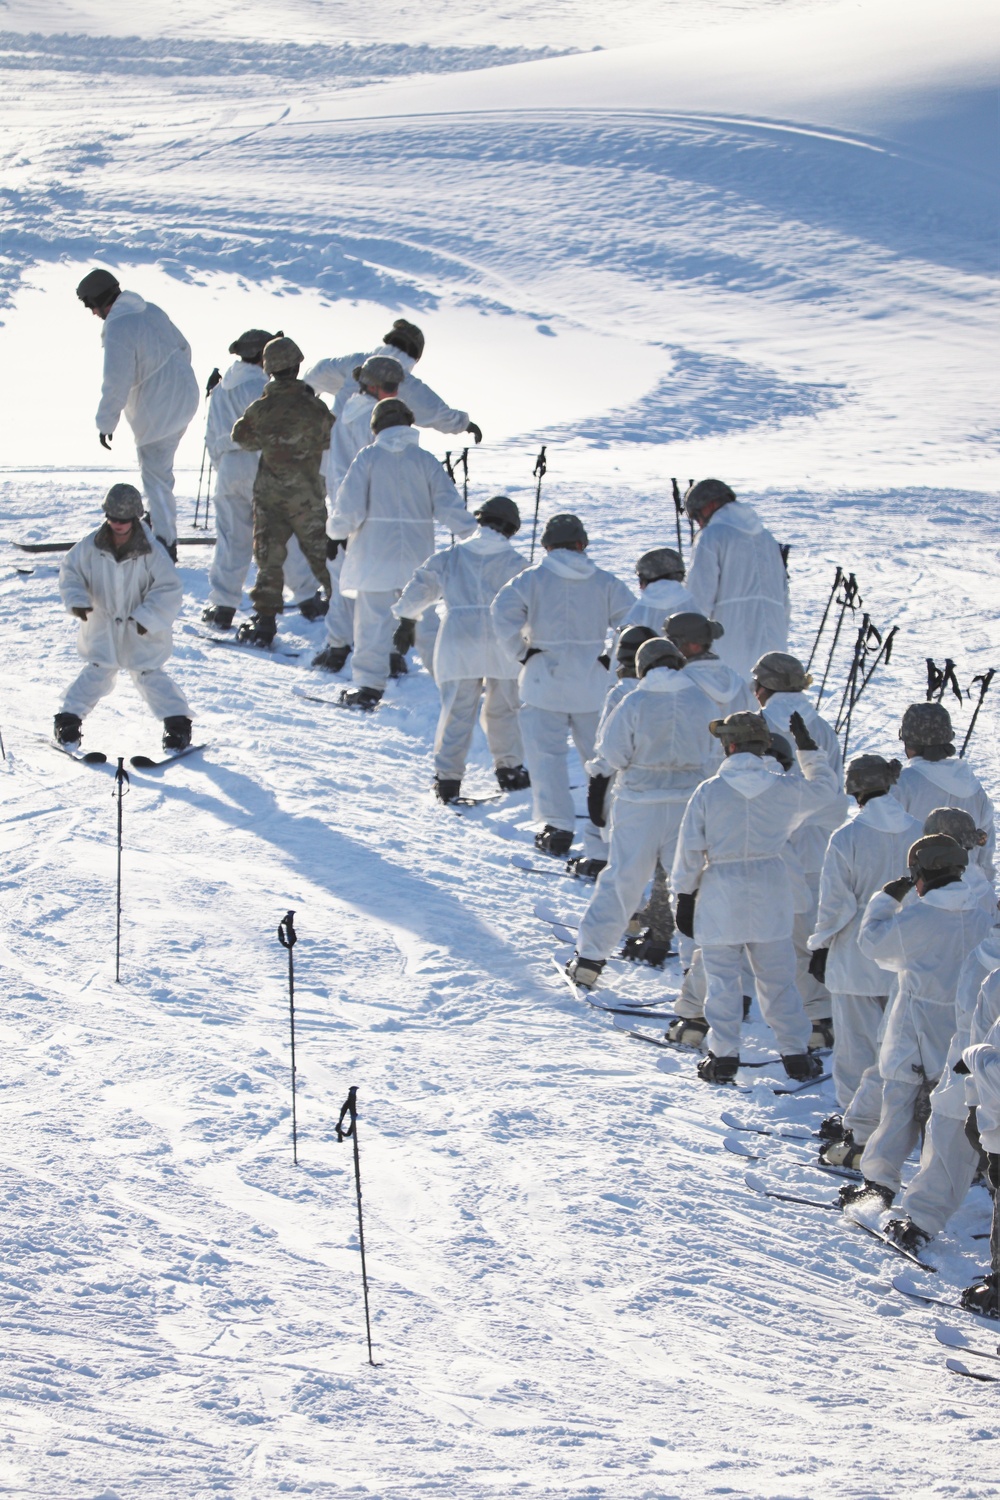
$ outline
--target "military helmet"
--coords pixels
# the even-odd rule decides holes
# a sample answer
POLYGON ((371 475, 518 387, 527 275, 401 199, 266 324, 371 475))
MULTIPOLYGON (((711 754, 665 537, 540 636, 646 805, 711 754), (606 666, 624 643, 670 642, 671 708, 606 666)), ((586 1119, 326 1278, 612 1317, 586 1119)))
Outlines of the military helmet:
POLYGON ((289 337, 281 336, 270 340, 264 347, 262 356, 264 370, 269 375, 296 368, 301 364, 304 357, 296 342, 289 337))
POLYGON ((541 537, 541 546, 550 548, 571 547, 581 542, 585 548, 588 544, 589 539, 583 524, 577 516, 571 513, 560 513, 553 516, 547 521, 541 537))
POLYGON ((684 505, 687 515, 693 519, 709 505, 730 503, 736 500, 735 492, 722 481, 712 478, 699 481, 690 486, 684 497, 684 505))
POLYGON ((398 361, 388 356, 369 356, 354 373, 354 377, 361 385, 397 389, 405 378, 405 371, 398 361))
POLYGON ((390 331, 384 336, 383 343, 398 348, 416 361, 421 358, 425 345, 424 335, 418 326, 402 318, 395 320, 390 331))
POLYGON ((944 833, 921 836, 910 848, 907 857, 908 867, 915 876, 939 874, 946 871, 960 872, 968 866, 968 853, 955 839, 944 833))
POLYGON ((86 274, 76 288, 76 296, 89 308, 98 307, 118 293, 120 289, 120 283, 112 273, 103 268, 95 268, 86 274))
POLYGON ((128 483, 120 482, 111 486, 106 495, 103 504, 103 510, 108 519, 117 521, 136 520, 142 517, 144 509, 143 499, 139 489, 128 483))
POLYGON ((724 629, 720 622, 712 620, 697 612, 685 611, 670 616, 665 623, 664 634, 676 645, 695 644, 710 648, 714 641, 724 635, 724 629))
POLYGON ((280 330, 275 334, 256 328, 252 328, 247 330, 231 343, 228 352, 248 362, 257 363, 261 358, 266 345, 273 340, 282 338, 284 334, 280 330))
POLYGON ((734 743, 739 747, 756 746, 765 751, 770 743, 771 731, 762 714, 757 714, 745 711, 739 711, 723 718, 711 721, 709 727, 710 733, 725 744, 734 743))
POLYGON ((909 705, 905 711, 900 724, 899 737, 904 744, 917 748, 925 746, 950 745, 954 742, 954 733, 949 712, 942 704, 934 702, 923 702, 909 705))
POLYGON ((635 625, 623 630, 617 641, 616 650, 616 661, 619 666, 634 667, 636 654, 641 646, 646 642, 656 638, 656 632, 644 625, 635 625))
POLYGON ((969 851, 985 842, 985 835, 981 833, 970 813, 957 807, 942 807, 932 810, 925 820, 923 826, 924 835, 945 834, 955 840, 964 850, 969 851))
POLYGON ((845 791, 851 795, 862 795, 875 792, 887 793, 899 778, 901 763, 895 759, 889 760, 877 754, 864 754, 854 758, 848 765, 845 778, 845 791))
POLYGON ((508 496, 496 495, 485 501, 474 513, 474 518, 481 523, 497 523, 507 536, 512 536, 520 529, 521 519, 518 507, 508 496))
POLYGON ((636 562, 635 571, 640 583, 651 583, 660 579, 683 580, 686 574, 683 560, 678 552, 668 547, 660 547, 644 553, 636 562))
POLYGON ((375 434, 392 427, 413 425, 413 413, 404 401, 394 396, 377 401, 372 411, 370 421, 371 431, 375 434))
POLYGON ((798 659, 789 653, 774 651, 763 654, 752 667, 752 676, 755 683, 773 692, 788 693, 796 693, 801 692, 812 683, 813 679, 798 659))
POLYGON ((674 644, 662 637, 654 637, 641 645, 636 653, 635 662, 637 676, 641 679, 651 670, 664 667, 680 671, 686 664, 686 660, 674 644))

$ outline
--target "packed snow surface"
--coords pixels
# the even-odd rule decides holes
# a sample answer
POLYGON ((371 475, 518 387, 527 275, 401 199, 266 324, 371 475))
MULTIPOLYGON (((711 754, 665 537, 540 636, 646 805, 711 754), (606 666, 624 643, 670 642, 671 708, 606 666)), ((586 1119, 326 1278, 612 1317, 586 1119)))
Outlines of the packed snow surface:
MULTIPOLYGON (((996 209, 985 101, 995 85, 996 9, 978 4, 704 3, 469 6, 147 4, 9 2, 3 9, 3 411, 3 889, 3 1424, 0 1493, 23 1497, 365 1496, 778 1497, 991 1496, 1000 1430, 993 1393, 947 1372, 931 1316, 890 1288, 903 1263, 833 1214, 766 1201, 747 1188, 720 1115, 813 1126, 834 1106, 829 1090, 777 1097, 780 1068, 743 1072, 746 1095, 698 1084, 690 1057, 641 1046, 571 995, 550 964, 561 940, 536 906, 575 921, 588 888, 511 862, 534 854, 525 795, 458 812, 436 806, 429 791, 436 692, 423 670, 398 682, 370 721, 300 695, 336 696, 338 681, 308 668, 323 628, 285 614, 286 658, 212 646, 195 631, 207 594, 208 548, 181 548, 186 599, 173 662, 207 749, 166 770, 134 774, 124 801, 122 984, 114 984, 116 809, 110 772, 78 767, 43 742, 78 658, 56 587, 57 559, 12 544, 84 534, 110 481, 136 477, 127 427, 108 456, 96 443, 100 330, 72 295, 84 267, 102 262, 169 311, 191 341, 202 382, 244 326, 284 327, 312 358, 373 346, 399 314, 426 329, 422 376, 485 429, 469 459, 470 505, 502 489, 531 516, 537 447, 549 446, 541 514, 572 508, 585 517, 597 561, 627 577, 639 551, 676 540, 668 478, 720 474, 753 503, 790 552, 795 647, 808 656, 836 564, 856 573, 873 622, 901 633, 860 706, 851 749, 895 753, 900 709, 924 694, 925 658, 954 659, 962 690, 998 660, 996 454, 996 209), (349 1085, 357 1084, 375 1361, 366 1361, 351 1147, 334 1130, 349 1085), (275 929, 290 908, 296 923, 299 1167, 292 1163, 286 954, 275 929)), ((980 1188, 929 1252, 945 1295, 984 1266, 990 1201, 980 1188)), ((86 744, 115 756, 155 750, 159 732, 125 682, 86 722, 86 744)), ((821 1200, 835 1195, 803 1147, 745 1135, 769 1184, 821 1200)), ((994 797, 1000 794, 996 694, 986 699, 970 754, 994 797)), ((203 434, 196 419, 181 451, 181 531, 190 535, 203 434)), ((679 972, 615 976, 669 1010, 679 972)), ((848 617, 832 668, 837 707, 860 617, 848 617)), ((492 789, 487 747, 477 739, 465 791, 492 789)), ((949 700, 963 734, 973 702, 949 700)), ((746 1051, 770 1050, 756 1021, 746 1051)))

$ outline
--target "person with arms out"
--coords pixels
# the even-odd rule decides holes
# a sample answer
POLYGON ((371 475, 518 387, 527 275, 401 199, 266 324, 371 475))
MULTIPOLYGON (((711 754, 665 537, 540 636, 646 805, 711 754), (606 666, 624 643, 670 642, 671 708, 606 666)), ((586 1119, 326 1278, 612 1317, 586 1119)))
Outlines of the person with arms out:
POLYGON ((172 625, 181 607, 184 590, 170 555, 142 521, 142 496, 134 486, 121 482, 111 487, 104 502, 105 523, 71 548, 60 568, 59 587, 66 610, 81 621, 76 648, 86 664, 65 694, 60 712, 55 715, 54 734, 59 743, 74 746, 82 739, 82 721, 100 699, 113 690, 119 671, 126 670, 152 713, 164 722, 163 749, 180 750, 190 745, 192 724, 186 697, 162 668, 172 653, 172 625))
POLYGON ((199 405, 199 391, 188 342, 162 310, 136 293, 122 289, 114 274, 96 267, 77 286, 77 296, 101 322, 104 353, 103 383, 96 421, 102 447, 109 448, 123 412, 133 432, 142 483, 153 531, 176 562, 177 533, 173 465, 177 448, 199 405))

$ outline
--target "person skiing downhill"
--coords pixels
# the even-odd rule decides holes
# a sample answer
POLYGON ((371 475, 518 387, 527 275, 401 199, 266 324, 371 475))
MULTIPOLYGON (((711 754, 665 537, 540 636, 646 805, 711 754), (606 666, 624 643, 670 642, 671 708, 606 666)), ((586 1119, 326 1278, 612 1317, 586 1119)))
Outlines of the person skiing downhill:
POLYGON ((481 709, 481 721, 494 762, 496 778, 502 790, 520 790, 531 784, 523 762, 517 687, 519 662, 499 645, 489 610, 499 588, 524 569, 525 559, 509 542, 522 525, 518 508, 507 496, 493 496, 474 512, 480 529, 465 540, 428 558, 416 571, 392 608, 396 618, 417 620, 440 600, 446 610, 434 645, 433 672, 442 703, 434 741, 435 792, 443 803, 458 799, 477 713, 481 709))
POLYGON ((59 588, 66 610, 81 621, 76 649, 87 663, 66 692, 53 726, 58 743, 75 747, 82 738, 82 719, 113 689, 120 670, 126 670, 153 714, 164 721, 163 749, 180 750, 190 745, 192 724, 186 697, 162 668, 172 653, 172 625, 182 605, 183 587, 171 557, 142 521, 143 506, 140 491, 128 483, 112 485, 103 502, 105 522, 68 551, 60 569, 59 588))
POLYGON ((177 448, 199 405, 199 391, 188 342, 163 311, 134 292, 122 289, 115 275, 102 268, 94 268, 77 286, 77 297, 103 324, 101 335, 104 352, 103 384, 96 419, 101 445, 108 450, 123 412, 133 432, 142 484, 154 532, 176 562, 177 531, 173 465, 177 448))

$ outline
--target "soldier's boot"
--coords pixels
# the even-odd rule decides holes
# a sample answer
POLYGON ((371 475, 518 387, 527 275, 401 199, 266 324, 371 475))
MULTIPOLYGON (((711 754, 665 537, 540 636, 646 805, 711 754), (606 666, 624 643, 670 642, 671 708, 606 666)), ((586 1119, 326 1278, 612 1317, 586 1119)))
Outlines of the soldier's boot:
POLYGON ((269 647, 273 642, 278 628, 275 614, 255 613, 242 623, 237 633, 237 640, 263 648, 269 647))
POLYGON ((329 600, 318 589, 313 596, 302 601, 298 605, 299 612, 306 620, 315 621, 327 615, 329 607, 329 600))
POLYGON ((221 630, 227 630, 232 628, 236 608, 222 605, 209 605, 203 610, 201 618, 202 622, 221 630))
POLYGON ((312 661, 312 666, 321 668, 334 673, 340 672, 343 668, 351 651, 351 645, 328 645, 315 656, 312 661))
POLYGON ((79 716, 71 713, 56 713, 54 721, 54 737, 58 743, 65 745, 76 745, 82 740, 82 721, 79 716))
POLYGON ((523 765, 509 767, 495 767, 495 773, 498 784, 503 791, 516 791, 530 787, 530 777, 528 771, 523 765))
POLYGON ((192 736, 192 720, 185 716, 169 716, 164 719, 164 731, 162 739, 162 746, 165 751, 177 751, 185 749, 190 745, 192 736))

